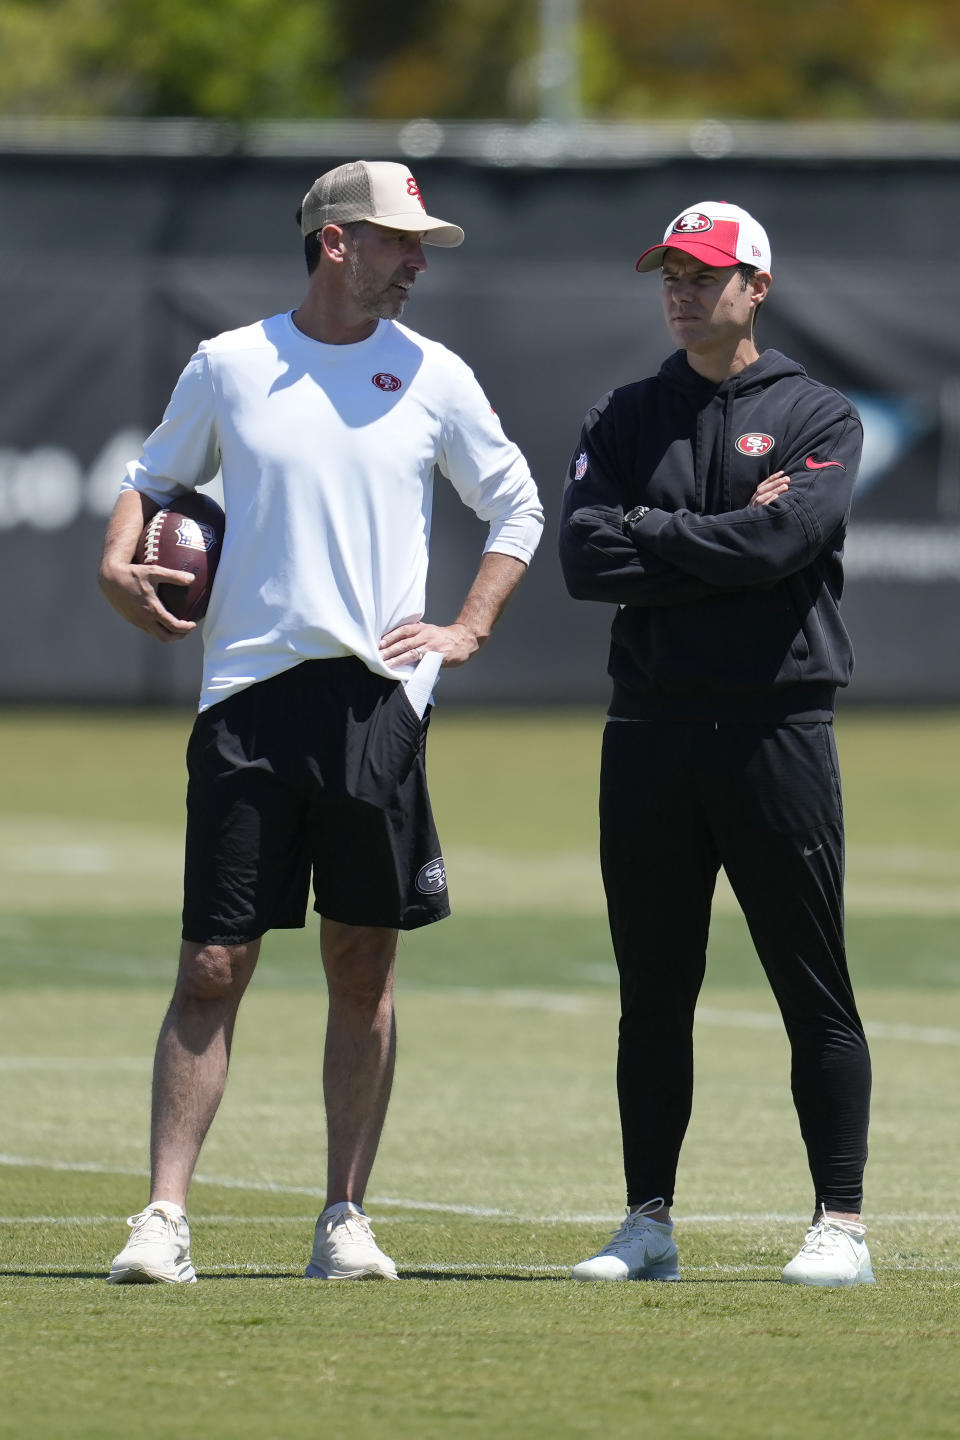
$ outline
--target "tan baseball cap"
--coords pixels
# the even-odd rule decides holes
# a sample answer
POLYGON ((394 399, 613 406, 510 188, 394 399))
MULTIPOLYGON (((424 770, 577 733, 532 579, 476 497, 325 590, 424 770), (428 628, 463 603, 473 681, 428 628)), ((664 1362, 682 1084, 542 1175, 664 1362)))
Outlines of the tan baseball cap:
POLYGON ((330 223, 339 224, 367 220, 390 229, 421 232, 425 243, 448 247, 460 246, 464 239, 464 231, 458 226, 427 214, 418 183, 405 165, 399 163, 362 160, 341 165, 319 177, 304 197, 300 228, 305 236, 330 223))

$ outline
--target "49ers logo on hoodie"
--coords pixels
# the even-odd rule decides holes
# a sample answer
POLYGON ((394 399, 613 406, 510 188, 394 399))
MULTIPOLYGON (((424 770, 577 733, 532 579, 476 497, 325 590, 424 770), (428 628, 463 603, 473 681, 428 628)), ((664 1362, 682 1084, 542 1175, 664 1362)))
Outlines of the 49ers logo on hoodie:
POLYGON ((764 456, 774 448, 775 442, 773 437, 765 433, 751 432, 742 435, 735 441, 735 448, 740 452, 749 456, 764 456))

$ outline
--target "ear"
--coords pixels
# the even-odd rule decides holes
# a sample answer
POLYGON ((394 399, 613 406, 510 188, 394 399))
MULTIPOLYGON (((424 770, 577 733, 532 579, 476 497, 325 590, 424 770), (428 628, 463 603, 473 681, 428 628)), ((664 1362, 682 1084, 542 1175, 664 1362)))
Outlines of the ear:
POLYGON ((320 239, 323 252, 328 259, 335 263, 343 263, 346 257, 345 232, 341 226, 330 222, 320 230, 320 239))
POLYGON ((772 280, 771 273, 758 270, 751 281, 752 295, 752 302, 755 308, 764 302, 767 297, 772 280))

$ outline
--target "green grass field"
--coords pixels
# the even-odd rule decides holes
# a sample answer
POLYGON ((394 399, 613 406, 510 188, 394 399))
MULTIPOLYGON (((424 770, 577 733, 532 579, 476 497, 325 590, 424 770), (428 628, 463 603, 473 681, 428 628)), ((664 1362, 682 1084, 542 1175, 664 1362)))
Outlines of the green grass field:
POLYGON ((837 729, 847 792, 850 960, 873 1046, 876 1093, 866 1215, 878 1285, 846 1292, 812 1291, 777 1283, 809 1217, 809 1184, 788 1089, 786 1044, 744 929, 727 892, 719 895, 698 1030, 697 1098, 676 1194, 682 1285, 575 1286, 565 1275, 614 1228, 623 1205, 613 1074, 617 1001, 594 850, 599 713, 438 713, 431 734, 431 780, 456 911, 451 920, 404 939, 400 964, 400 1056, 394 1100, 367 1203, 381 1244, 399 1263, 401 1283, 333 1286, 301 1279, 322 1192, 323 1125, 319 1086, 325 999, 313 929, 270 937, 239 1024, 230 1085, 191 1194, 192 1250, 202 1283, 191 1287, 108 1287, 102 1278, 144 1196, 151 1054, 177 950, 185 715, 11 713, 0 719, 0 1246, 1 1435, 40 1437, 397 1437, 405 1439, 664 1435, 676 1440, 793 1440, 793 1436, 952 1437, 960 1433, 960 1169, 956 1143, 960 1105, 960 776, 957 714, 844 716, 837 729))

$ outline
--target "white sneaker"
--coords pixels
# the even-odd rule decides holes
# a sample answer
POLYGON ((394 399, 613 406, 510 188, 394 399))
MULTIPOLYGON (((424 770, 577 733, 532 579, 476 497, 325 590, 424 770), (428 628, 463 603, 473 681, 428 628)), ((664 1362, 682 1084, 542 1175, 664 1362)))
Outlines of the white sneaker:
POLYGON ((197 1277, 189 1255, 189 1228, 185 1215, 177 1208, 159 1202, 128 1218, 132 1233, 125 1247, 114 1259, 107 1280, 113 1284, 162 1282, 173 1283, 196 1283, 197 1277))
POLYGON ((377 1247, 369 1220, 363 1211, 351 1202, 341 1202, 331 1206, 321 1214, 317 1221, 311 1262, 304 1273, 307 1278, 344 1279, 383 1278, 395 1281, 398 1277, 395 1262, 377 1247))
POLYGON ((607 1244, 593 1257, 577 1264, 571 1271, 571 1278, 580 1281, 655 1280, 666 1281, 679 1281, 678 1253, 673 1238, 673 1223, 652 1221, 646 1211, 661 1208, 664 1202, 658 1198, 635 1212, 628 1211, 623 1223, 607 1244))
POLYGON ((863 1238, 867 1227, 859 1222, 843 1220, 828 1216, 824 1210, 820 1219, 808 1231, 801 1249, 782 1271, 781 1280, 787 1283, 826 1287, 836 1287, 875 1283, 868 1248, 863 1238))

